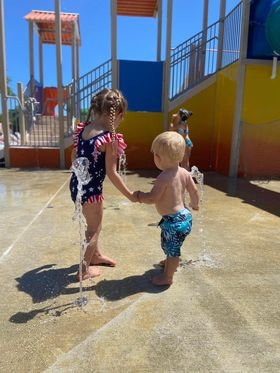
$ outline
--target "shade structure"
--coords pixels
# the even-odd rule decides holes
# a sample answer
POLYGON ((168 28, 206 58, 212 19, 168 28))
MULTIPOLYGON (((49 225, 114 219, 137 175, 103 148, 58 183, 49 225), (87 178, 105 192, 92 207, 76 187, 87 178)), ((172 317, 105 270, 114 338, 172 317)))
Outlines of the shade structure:
MULTIPOLYGON (((38 33, 41 37, 42 42, 48 44, 55 44, 55 12, 47 11, 43 11, 33 10, 24 17, 27 21, 32 22, 36 25, 38 33)), ((63 45, 72 45, 74 36, 76 33, 76 43, 80 46, 81 38, 80 40, 79 18, 79 14, 73 13, 61 13, 61 35, 62 39, 61 41, 63 45)))
POLYGON ((151 17, 155 17, 157 12, 158 4, 158 0, 117 0, 117 15, 124 16, 130 16, 151 17))

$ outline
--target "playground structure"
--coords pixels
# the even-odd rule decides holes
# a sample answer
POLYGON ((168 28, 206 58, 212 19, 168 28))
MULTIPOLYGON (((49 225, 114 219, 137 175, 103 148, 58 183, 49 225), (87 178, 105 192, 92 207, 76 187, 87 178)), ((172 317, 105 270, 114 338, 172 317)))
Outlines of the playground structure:
MULTIPOLYGON (((167 0, 166 53, 163 61, 161 57, 163 9, 161 0, 139 1, 111 0, 111 58, 83 76, 79 76, 79 57, 78 52, 80 43, 79 14, 60 13, 60 0, 55 0, 55 12, 33 11, 26 16, 29 26, 31 98, 35 96, 35 86, 33 48, 33 21, 37 26, 40 44, 39 83, 43 86, 42 47, 44 42, 55 44, 57 53, 57 87, 43 87, 41 111, 37 112, 28 143, 22 134, 23 123, 27 114, 19 109, 19 132, 22 140, 20 145, 5 143, 5 163, 7 167, 37 167, 69 168, 73 126, 76 119, 84 120, 92 95, 104 87, 115 87, 121 90, 127 98, 130 107, 121 128, 129 145, 127 151, 128 169, 154 168, 149 146, 156 135, 166 129, 171 115, 181 107, 186 107, 195 113, 191 120, 191 136, 195 144, 192 154, 192 163, 204 170, 211 170, 232 176, 280 176, 279 148, 280 118, 278 94, 280 87, 280 81, 278 57, 280 53, 279 40, 275 35, 279 34, 279 17, 280 1, 274 0, 242 1, 226 15, 226 0, 220 0, 220 19, 208 26, 208 1, 204 0, 203 21, 202 31, 174 48, 171 48, 173 1, 167 0), (156 61, 141 61, 119 60, 117 56, 117 16, 130 16, 157 17, 158 24, 156 61), (63 43, 72 46, 72 83, 63 87, 60 48, 63 43), (58 115, 54 114, 57 105, 58 115)), ((10 109, 5 109, 5 74, 2 70, 1 82, 4 135, 8 127, 10 109)), ((13 111, 24 106, 24 99, 19 88, 18 99, 7 98, 14 102, 13 111)), ((32 112, 28 117, 35 118, 32 112)))

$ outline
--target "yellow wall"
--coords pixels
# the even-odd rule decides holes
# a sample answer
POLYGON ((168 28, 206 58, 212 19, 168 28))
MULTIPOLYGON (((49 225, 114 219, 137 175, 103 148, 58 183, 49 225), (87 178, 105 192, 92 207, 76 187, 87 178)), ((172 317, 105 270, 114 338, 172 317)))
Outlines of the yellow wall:
MULTIPOLYGON (((191 155, 191 165, 195 165, 204 170, 214 170, 226 174, 228 173, 233 122, 236 90, 236 84, 237 64, 234 64, 219 72, 214 83, 186 101, 180 106, 193 111, 193 115, 189 121, 190 136, 194 144, 191 155)), ((178 107, 170 113, 170 116, 179 109, 178 107)))
POLYGON ((178 111, 181 106, 194 113, 188 122, 189 126, 189 134, 194 146, 191 155, 191 165, 195 165, 201 169, 212 169, 213 151, 212 145, 214 138, 214 129, 215 107, 216 85, 214 82, 212 85, 206 88, 173 110, 170 114, 169 121, 171 120, 171 116, 178 111))
POLYGON ((246 72, 242 116, 243 126, 239 170, 241 175, 254 176, 261 176, 263 175, 280 176, 280 159, 279 155, 280 151, 280 69, 278 66, 276 79, 271 79, 272 66, 246 65, 246 72))
POLYGON ((151 169, 155 168, 152 155, 150 149, 153 139, 164 130, 163 119, 163 113, 141 112, 127 112, 123 121, 119 129, 119 132, 124 134, 125 141, 128 146, 126 151, 127 163, 128 169, 151 169))

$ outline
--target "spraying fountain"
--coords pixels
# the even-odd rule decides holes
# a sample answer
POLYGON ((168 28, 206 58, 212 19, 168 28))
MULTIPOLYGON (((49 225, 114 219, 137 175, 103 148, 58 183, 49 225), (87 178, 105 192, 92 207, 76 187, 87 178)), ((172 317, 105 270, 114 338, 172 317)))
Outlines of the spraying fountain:
MULTIPOLYGON (((75 203, 75 209, 73 217, 73 221, 78 221, 79 225, 80 245, 80 251, 79 274, 83 273, 82 272, 82 268, 83 264, 86 265, 84 258, 85 250, 86 252, 87 243, 85 235, 86 227, 86 221, 82 211, 82 196, 84 192, 83 189, 83 185, 87 185, 90 180, 90 176, 88 170, 89 164, 89 160, 84 157, 79 157, 72 162, 71 171, 75 173, 78 181, 77 191, 77 195, 75 203)), ((78 306, 82 307, 86 305, 88 301, 87 297, 83 296, 82 277, 81 274, 79 277, 80 281, 80 285, 79 296, 75 302, 78 306)))
POLYGON ((200 172, 196 166, 192 166, 191 168, 191 172, 190 172, 192 177, 196 180, 199 185, 200 191, 200 202, 202 202, 203 198, 203 189, 204 177, 203 173, 200 172))

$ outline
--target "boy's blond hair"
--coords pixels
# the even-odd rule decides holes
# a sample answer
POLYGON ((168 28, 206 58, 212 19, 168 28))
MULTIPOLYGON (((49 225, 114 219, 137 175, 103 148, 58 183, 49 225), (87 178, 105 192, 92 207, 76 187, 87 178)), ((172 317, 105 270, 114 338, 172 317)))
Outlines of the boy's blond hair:
POLYGON ((157 136, 153 141, 151 148, 151 151, 160 155, 162 155, 168 158, 172 161, 180 163, 183 159, 185 152, 186 145, 184 139, 181 135, 176 132, 172 131, 166 131, 157 136))

